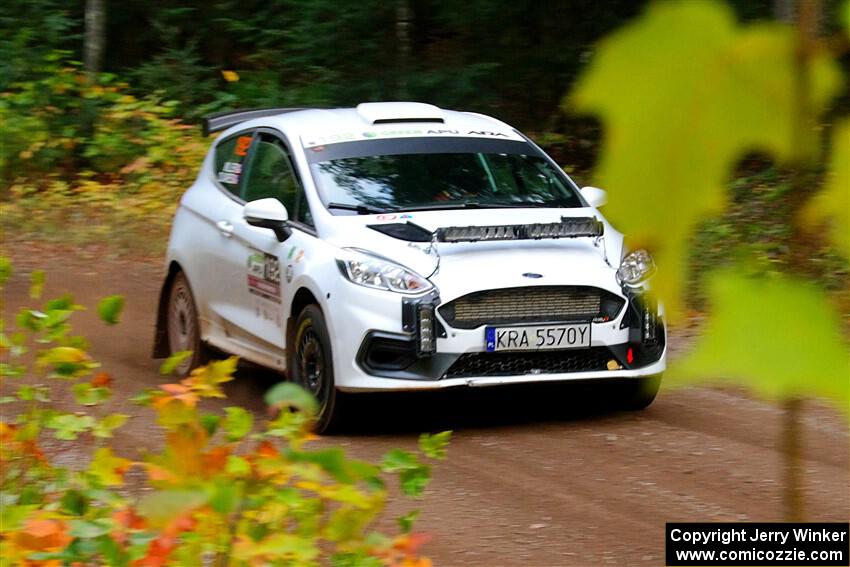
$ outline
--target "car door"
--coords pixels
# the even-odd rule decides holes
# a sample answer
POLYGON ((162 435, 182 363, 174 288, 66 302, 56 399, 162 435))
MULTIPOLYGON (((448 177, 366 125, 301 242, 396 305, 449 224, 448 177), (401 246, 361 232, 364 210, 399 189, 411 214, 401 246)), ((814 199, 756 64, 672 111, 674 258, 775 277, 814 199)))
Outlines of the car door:
POLYGON ((272 230, 249 225, 240 214, 229 220, 233 228, 231 242, 232 250, 227 259, 233 264, 226 270, 228 274, 239 274, 230 286, 233 302, 229 318, 233 324, 227 333, 249 351, 255 362, 283 369, 284 362, 286 318, 288 310, 284 299, 291 297, 286 289, 285 264, 293 261, 297 251, 304 250, 304 239, 313 237, 308 223, 311 217, 289 149, 282 136, 274 132, 260 130, 255 141, 241 187, 241 199, 246 202, 267 198, 277 198, 286 208, 291 220, 292 232, 284 242, 280 243, 272 230))
POLYGON ((213 152, 212 173, 201 181, 203 190, 190 190, 184 197, 182 203, 190 214, 185 216, 184 268, 188 274, 204 329, 204 338, 220 348, 227 348, 225 331, 232 301, 231 282, 236 276, 227 272, 237 249, 232 243, 233 229, 231 219, 240 216, 244 204, 241 198, 242 173, 250 156, 256 134, 255 130, 245 130, 217 141, 213 152))

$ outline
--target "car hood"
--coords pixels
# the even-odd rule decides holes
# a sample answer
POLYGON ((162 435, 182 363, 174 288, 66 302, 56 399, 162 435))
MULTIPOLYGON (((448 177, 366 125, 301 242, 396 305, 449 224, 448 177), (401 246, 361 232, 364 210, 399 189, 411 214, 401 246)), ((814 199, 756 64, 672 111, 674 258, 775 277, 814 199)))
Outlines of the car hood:
POLYGON ((618 291, 614 276, 622 254, 623 238, 594 208, 571 208, 567 209, 499 209, 428 211, 399 214, 335 216, 323 232, 326 241, 341 248, 357 248, 387 258, 429 278, 439 289, 444 301, 476 290, 537 285, 590 285, 618 291), (432 232, 445 227, 509 225, 559 222, 562 217, 597 217, 604 225, 604 236, 599 242, 590 237, 550 239, 446 243, 410 242, 389 236, 369 226, 411 222, 432 232))

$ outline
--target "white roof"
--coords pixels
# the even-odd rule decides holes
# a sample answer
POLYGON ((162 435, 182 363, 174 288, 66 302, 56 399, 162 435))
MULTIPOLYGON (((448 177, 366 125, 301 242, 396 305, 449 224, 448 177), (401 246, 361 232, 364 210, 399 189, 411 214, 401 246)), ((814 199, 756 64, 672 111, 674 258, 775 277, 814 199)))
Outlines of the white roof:
POLYGON ((507 124, 487 116, 471 113, 445 110, 429 104, 410 102, 381 102, 377 103, 362 103, 356 108, 321 109, 306 109, 261 119, 252 124, 244 123, 239 126, 276 125, 291 136, 299 136, 304 147, 312 147, 340 142, 372 139, 435 136, 481 137, 485 138, 524 141, 523 137, 507 124))

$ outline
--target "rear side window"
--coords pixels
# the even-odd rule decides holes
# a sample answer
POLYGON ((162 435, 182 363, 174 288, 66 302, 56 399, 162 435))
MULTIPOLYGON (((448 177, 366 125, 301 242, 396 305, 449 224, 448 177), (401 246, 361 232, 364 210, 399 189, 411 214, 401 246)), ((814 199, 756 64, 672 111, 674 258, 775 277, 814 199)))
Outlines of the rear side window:
POLYGON ((265 198, 276 198, 282 202, 291 215, 295 212, 298 187, 296 180, 291 168, 291 164, 287 150, 281 142, 272 136, 262 135, 257 143, 243 188, 242 198, 247 202, 265 198))
POLYGON ((235 196, 239 197, 239 186, 243 173, 246 158, 252 145, 253 133, 246 133, 223 141, 216 146, 215 163, 216 177, 219 183, 235 196))

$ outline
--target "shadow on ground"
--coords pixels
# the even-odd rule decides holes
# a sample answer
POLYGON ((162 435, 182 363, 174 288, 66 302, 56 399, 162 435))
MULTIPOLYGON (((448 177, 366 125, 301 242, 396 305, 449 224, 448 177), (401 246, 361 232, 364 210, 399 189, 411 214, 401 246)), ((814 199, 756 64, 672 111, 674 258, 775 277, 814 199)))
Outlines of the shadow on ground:
MULTIPOLYGON (((590 420, 618 412, 617 399, 619 381, 584 382, 469 388, 465 387, 436 391, 366 394, 350 394, 344 397, 346 410, 343 434, 371 436, 486 427, 497 427, 536 423, 590 420)), ((256 412, 265 412, 264 396, 266 391, 281 379, 280 374, 243 363, 236 375, 236 379, 226 385, 228 403, 240 405, 256 412)))

